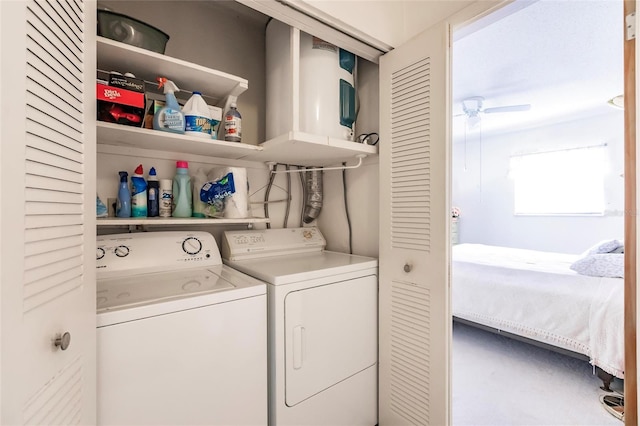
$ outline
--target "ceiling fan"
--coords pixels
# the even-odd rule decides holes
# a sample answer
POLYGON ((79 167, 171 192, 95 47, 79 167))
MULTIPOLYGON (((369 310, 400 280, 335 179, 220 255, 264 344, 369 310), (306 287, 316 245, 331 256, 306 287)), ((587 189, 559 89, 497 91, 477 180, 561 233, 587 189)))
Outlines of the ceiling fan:
POLYGON ((507 112, 512 112, 527 111, 531 109, 531 104, 512 105, 488 108, 483 108, 483 104, 484 98, 480 96, 468 97, 462 101, 462 108, 464 113, 467 117, 467 124, 469 128, 472 128, 479 124, 481 120, 480 114, 502 113, 507 112))

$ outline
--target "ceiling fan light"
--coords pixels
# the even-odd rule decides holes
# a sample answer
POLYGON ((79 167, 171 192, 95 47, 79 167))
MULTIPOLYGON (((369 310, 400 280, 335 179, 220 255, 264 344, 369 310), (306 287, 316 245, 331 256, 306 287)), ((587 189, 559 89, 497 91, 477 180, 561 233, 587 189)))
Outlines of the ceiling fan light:
POLYGON ((467 119, 467 125, 469 129, 472 129, 478 126, 480 126, 479 125, 481 121, 481 117, 476 113, 477 114, 470 114, 467 119))

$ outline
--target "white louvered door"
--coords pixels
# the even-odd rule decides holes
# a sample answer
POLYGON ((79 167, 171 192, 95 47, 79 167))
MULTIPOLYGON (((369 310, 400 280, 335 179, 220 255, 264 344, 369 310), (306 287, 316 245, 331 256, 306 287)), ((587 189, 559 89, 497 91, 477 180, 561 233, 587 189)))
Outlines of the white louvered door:
POLYGON ((449 157, 447 143, 447 53, 448 29, 443 22, 382 57, 380 63, 380 217, 379 398, 379 426, 418 425, 447 425, 450 420, 449 351, 451 326, 449 310, 447 172, 449 157))
POLYGON ((1 195, 0 232, 1 315, 0 416, 1 424, 95 424, 95 147, 95 3, 78 0, 22 0, 18 1, 0 1, 0 39, 2 58, 0 73, 1 113, 0 178, 1 195), (65 350, 55 346, 55 338, 69 332, 71 342, 65 350))

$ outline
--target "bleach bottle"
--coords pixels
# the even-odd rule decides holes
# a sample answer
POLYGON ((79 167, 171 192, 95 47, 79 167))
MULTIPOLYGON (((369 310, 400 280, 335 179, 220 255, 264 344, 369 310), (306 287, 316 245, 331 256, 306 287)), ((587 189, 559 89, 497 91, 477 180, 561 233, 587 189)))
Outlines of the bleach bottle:
POLYGON ((172 81, 160 76, 158 79, 160 89, 164 86, 164 93, 166 96, 166 102, 165 106, 155 113, 153 119, 153 128, 157 130, 170 132, 184 134, 185 130, 185 119, 184 114, 180 108, 174 93, 180 91, 172 81))
POLYGON ((187 218, 192 216, 192 197, 191 180, 188 169, 188 161, 177 161, 176 166, 176 174, 173 180, 172 190, 173 194, 173 210, 172 217, 187 218))
POLYGON ((147 217, 147 184, 143 175, 143 167, 141 163, 135 170, 134 174, 131 179, 132 193, 131 207, 132 213, 132 217, 147 217))
POLYGON ((192 95, 183 108, 183 112, 185 116, 185 134, 187 134, 202 137, 211 138, 211 114, 208 106, 202 97, 200 92, 194 91, 192 95))

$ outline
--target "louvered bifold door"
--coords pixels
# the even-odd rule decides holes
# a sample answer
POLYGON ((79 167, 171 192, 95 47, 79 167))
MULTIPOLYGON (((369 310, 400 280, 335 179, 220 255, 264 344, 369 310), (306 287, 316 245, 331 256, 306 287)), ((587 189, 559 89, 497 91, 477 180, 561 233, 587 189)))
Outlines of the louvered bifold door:
POLYGON ((380 426, 415 425, 446 425, 449 421, 449 358, 450 324, 448 298, 447 164, 449 160, 446 125, 447 64, 446 57, 447 26, 442 24, 386 55, 380 61, 381 130, 380 149, 380 299, 379 351, 380 363, 379 386, 379 422, 380 426))
POLYGON ((0 4, 2 68, 0 87, 2 92, 1 199, 2 324, 1 407, 2 424, 95 424, 95 174, 95 4, 76 0, 25 0, 5 2, 0 4))

